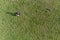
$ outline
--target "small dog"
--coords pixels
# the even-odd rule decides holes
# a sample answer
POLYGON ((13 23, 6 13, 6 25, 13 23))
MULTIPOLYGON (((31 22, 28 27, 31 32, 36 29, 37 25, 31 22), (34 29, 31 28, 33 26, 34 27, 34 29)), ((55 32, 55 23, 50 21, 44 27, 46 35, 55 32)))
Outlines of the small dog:
POLYGON ((16 16, 20 16, 20 12, 18 10, 16 13, 16 16))

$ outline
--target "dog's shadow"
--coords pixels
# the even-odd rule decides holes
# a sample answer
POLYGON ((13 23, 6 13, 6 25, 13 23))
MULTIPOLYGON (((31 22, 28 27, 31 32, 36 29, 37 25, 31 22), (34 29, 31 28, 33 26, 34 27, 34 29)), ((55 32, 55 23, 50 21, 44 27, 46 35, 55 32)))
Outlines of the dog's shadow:
POLYGON ((5 13, 12 16, 16 16, 16 13, 11 12, 7 12, 5 13))

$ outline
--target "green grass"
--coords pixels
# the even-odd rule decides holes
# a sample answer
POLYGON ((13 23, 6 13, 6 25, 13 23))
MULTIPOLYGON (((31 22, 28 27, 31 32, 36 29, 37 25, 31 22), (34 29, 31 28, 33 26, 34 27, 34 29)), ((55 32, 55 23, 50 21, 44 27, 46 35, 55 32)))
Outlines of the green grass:
POLYGON ((60 0, 0 0, 0 40, 60 40, 60 0), (22 14, 18 17, 13 15, 18 9, 21 13, 22 14))

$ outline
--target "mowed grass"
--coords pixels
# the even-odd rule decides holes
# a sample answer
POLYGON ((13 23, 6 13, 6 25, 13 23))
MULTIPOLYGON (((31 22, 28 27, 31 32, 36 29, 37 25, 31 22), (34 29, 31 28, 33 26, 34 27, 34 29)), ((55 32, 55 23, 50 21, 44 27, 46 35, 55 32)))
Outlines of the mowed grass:
POLYGON ((60 40, 60 0, 0 0, 0 40, 60 40), (19 10, 21 14, 20 15, 19 17, 15 16, 14 13, 18 10, 19 10))

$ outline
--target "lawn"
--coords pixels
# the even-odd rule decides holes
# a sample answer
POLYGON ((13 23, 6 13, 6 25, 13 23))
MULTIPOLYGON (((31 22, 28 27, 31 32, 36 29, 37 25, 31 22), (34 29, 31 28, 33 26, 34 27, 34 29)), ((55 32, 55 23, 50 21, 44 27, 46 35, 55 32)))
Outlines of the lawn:
POLYGON ((60 0, 0 0, 0 40, 60 40, 60 0), (20 16, 16 16, 13 14, 17 11, 20 11, 21 15, 20 13, 20 16))

